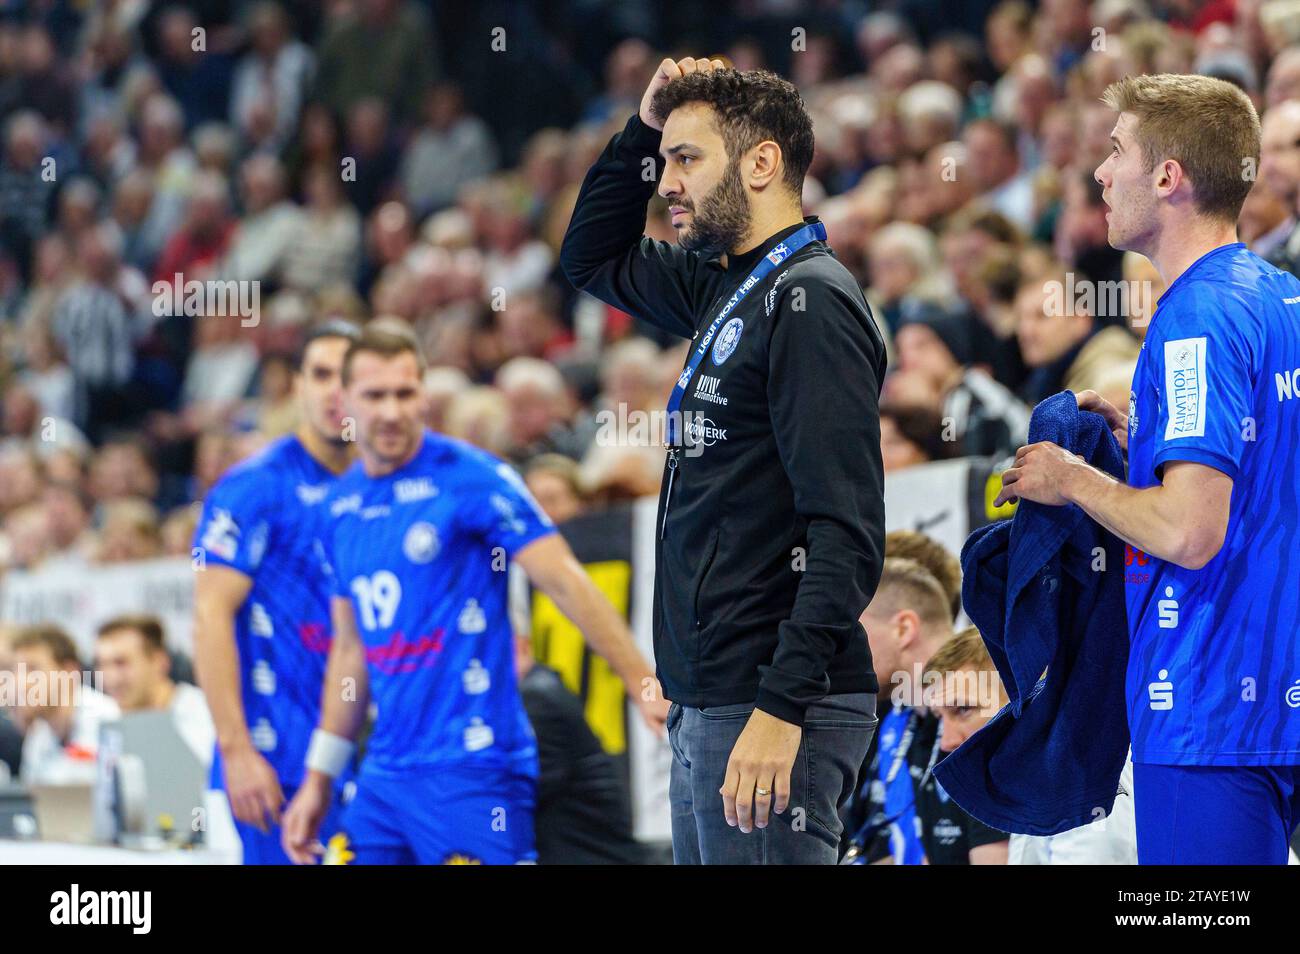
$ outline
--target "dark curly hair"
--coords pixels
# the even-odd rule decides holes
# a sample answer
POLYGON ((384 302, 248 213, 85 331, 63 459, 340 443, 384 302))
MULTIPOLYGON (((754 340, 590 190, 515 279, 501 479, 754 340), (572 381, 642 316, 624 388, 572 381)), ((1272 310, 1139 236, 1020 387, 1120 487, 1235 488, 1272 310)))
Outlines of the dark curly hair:
POLYGON ((732 69, 717 69, 712 71, 691 73, 668 83, 653 96, 650 111, 661 125, 673 110, 688 103, 704 103, 714 110, 728 154, 732 161, 760 142, 771 140, 780 147, 784 164, 784 181, 794 195, 801 196, 804 177, 813 157, 814 143, 812 123, 800 94, 793 84, 771 72, 763 70, 743 71, 732 69))

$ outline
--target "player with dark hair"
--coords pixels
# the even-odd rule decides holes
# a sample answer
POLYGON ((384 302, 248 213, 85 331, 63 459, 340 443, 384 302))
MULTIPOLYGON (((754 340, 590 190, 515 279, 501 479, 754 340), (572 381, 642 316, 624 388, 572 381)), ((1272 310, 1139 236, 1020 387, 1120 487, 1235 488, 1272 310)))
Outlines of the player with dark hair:
POLYGON ((316 521, 329 486, 351 461, 352 451, 340 402, 343 356, 360 331, 347 321, 329 321, 312 330, 301 349, 295 383, 301 418, 297 431, 281 438, 226 473, 207 495, 194 539, 196 570, 194 643, 196 670, 218 734, 211 784, 227 793, 246 864, 287 864, 276 830, 282 809, 299 782, 310 733, 316 722, 329 642, 329 594, 314 547, 316 521))

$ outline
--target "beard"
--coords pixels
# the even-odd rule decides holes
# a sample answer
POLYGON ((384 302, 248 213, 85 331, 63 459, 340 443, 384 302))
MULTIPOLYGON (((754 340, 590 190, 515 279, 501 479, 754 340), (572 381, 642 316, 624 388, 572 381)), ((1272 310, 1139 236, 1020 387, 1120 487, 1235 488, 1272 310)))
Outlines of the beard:
POLYGON ((698 207, 692 205, 693 217, 691 224, 679 237, 679 244, 687 251, 707 253, 724 253, 739 245, 748 232, 750 223, 750 209, 748 197, 739 174, 738 163, 728 165, 721 180, 700 202, 698 207))

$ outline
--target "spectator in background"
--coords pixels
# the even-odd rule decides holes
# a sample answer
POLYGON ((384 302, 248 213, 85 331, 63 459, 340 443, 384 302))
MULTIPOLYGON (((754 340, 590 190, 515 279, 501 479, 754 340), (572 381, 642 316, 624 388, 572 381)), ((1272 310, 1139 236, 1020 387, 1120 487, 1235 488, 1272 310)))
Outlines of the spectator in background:
POLYGON ((994 830, 970 816, 945 794, 932 772, 935 765, 988 722, 1008 700, 999 677, 978 630, 970 626, 943 643, 924 668, 940 681, 935 683, 938 697, 931 707, 940 720, 940 730, 926 749, 924 757, 924 771, 916 787, 916 811, 921 823, 921 837, 928 862, 934 865, 1000 865, 1008 863, 1008 834, 994 830))
POLYGON ((495 314, 497 339, 502 357, 507 360, 522 357, 553 360, 568 350, 573 344, 573 338, 559 319, 554 306, 554 297, 545 290, 532 291, 519 291, 505 296, 505 308, 495 314))
POLYGON ((106 106, 102 113, 90 109, 84 110, 87 116, 85 138, 81 151, 81 170, 90 176, 104 189, 109 189, 135 168, 137 145, 126 130, 124 117, 113 106, 106 106))
POLYGON ((198 166, 202 170, 214 173, 227 180, 233 176, 235 163, 239 146, 236 136, 229 126, 218 122, 207 122, 195 129, 191 137, 192 146, 198 166))
POLYGON ((42 461, 47 479, 53 483, 66 485, 82 489, 88 462, 91 455, 91 449, 88 445, 83 448, 64 448, 56 449, 47 455, 42 461))
POLYGON ((1268 108, 1272 109, 1286 101, 1300 99, 1300 46, 1290 46, 1278 52, 1267 73, 1265 97, 1268 108))
POLYGON ((427 12, 418 4, 407 0, 359 0, 353 12, 345 13, 326 34, 319 48, 319 65, 313 96, 338 115, 347 114, 362 98, 373 97, 390 104, 399 122, 407 123, 418 116, 421 97, 440 73, 439 45, 427 12))
POLYGON ((524 469, 524 480, 530 492, 550 519, 558 525, 579 515, 584 509, 584 497, 578 465, 570 458, 560 454, 548 453, 533 457, 524 469))
POLYGON ((194 340, 181 391, 181 436, 192 436, 205 429, 226 424, 239 403, 248 393, 257 371, 259 361, 257 348, 238 317, 229 315, 208 315, 194 319, 194 340))
POLYGON ((969 170, 973 180, 978 199, 1005 217, 1023 233, 1030 233, 1035 223, 1032 178, 1021 169, 1016 133, 1012 127, 992 119, 980 119, 967 124, 963 134, 963 142, 967 150, 969 170))
MULTIPOLYGON (((118 180, 112 194, 110 214, 112 222, 118 227, 123 239, 123 262, 150 274, 164 244, 170 236, 170 232, 164 233, 159 224, 158 211, 166 202, 155 204, 153 179, 145 169, 134 166, 118 180)), ((165 227, 171 228, 170 221, 165 227)))
POLYGON ((1071 104, 1059 103, 1048 110, 1042 121, 1042 161, 1046 171, 1059 175, 1065 173, 1077 160, 1081 133, 1079 126, 1081 120, 1079 110, 1071 104))
POLYGON ((632 836, 631 799, 618 764, 603 748, 587 722, 582 701, 565 686, 558 672, 535 661, 528 637, 517 637, 515 659, 521 697, 529 720, 536 734, 540 771, 533 824, 539 864, 638 864, 644 861, 644 848, 632 836))
POLYGON ((1286 201, 1266 188, 1253 188, 1246 198, 1237 224, 1239 240, 1259 256, 1261 248, 1266 255, 1275 253, 1278 245, 1286 239, 1293 227, 1291 211, 1286 201))
POLYGON ((241 191, 244 213, 239 219, 228 249, 219 268, 220 277, 230 279, 276 283, 284 261, 300 231, 302 212, 286 196, 286 180, 283 165, 273 156, 257 154, 244 161, 240 171, 241 191))
POLYGON ((159 489, 159 477, 145 444, 137 438, 125 437, 106 441, 99 449, 92 460, 88 477, 88 487, 93 498, 101 506, 123 498, 138 497, 148 500, 156 499, 159 489))
POLYGON ((476 229, 482 238, 485 251, 483 282, 491 295, 505 295, 537 289, 547 278, 555 264, 553 249, 532 236, 529 220, 528 196, 517 179, 498 177, 473 190, 469 200, 476 229))
POLYGON ((169 6, 157 20, 157 43, 159 52, 155 67, 164 87, 176 99, 184 114, 186 128, 193 129, 207 122, 225 120, 228 115, 231 78, 231 63, 228 55, 215 48, 209 48, 206 31, 201 29, 193 11, 183 5, 169 6))
POLYGON ((1048 397, 1067 389, 1077 393, 1086 389, 1096 389, 1099 379, 1114 365, 1136 362, 1140 345, 1127 328, 1114 325, 1103 326, 1094 318, 1086 300, 1068 297, 1072 288, 1082 291, 1090 287, 1096 289, 1093 298, 1109 297, 1101 287, 1084 279, 1070 280, 1064 271, 1023 282, 1014 301, 1017 318, 1016 334, 1025 363, 1030 370, 1019 395, 1031 407, 1048 397))
POLYGON ((46 528, 51 551, 51 563, 55 560, 70 572, 83 570, 95 555, 97 540, 90 527, 90 515, 86 499, 76 484, 48 482, 43 490, 41 499, 46 519, 46 528))
POLYGON ((973 195, 973 184, 971 176, 967 174, 968 153, 961 141, 947 141, 931 147, 917 167, 914 181, 910 182, 908 190, 899 197, 896 213, 898 218, 934 229, 941 227, 947 218, 967 204, 973 195))
POLYGON ((456 395, 447 406, 444 434, 465 441, 499 456, 508 458, 513 445, 509 403, 503 394, 495 388, 486 386, 474 386, 456 395))
POLYGON ((1278 267, 1300 275, 1300 137, 1300 98, 1280 101, 1264 113, 1261 122, 1261 149, 1258 181, 1251 194, 1265 188, 1284 202, 1288 217, 1276 227, 1275 233, 1256 243, 1254 251, 1278 267))
POLYGON ((605 87, 603 92, 589 101, 581 118, 582 123, 600 124, 636 111, 645 87, 644 77, 652 73, 657 61, 656 51, 642 39, 633 37, 622 40, 610 52, 604 64, 605 87))
POLYGON ((105 506, 97 558, 99 563, 107 564, 156 558, 161 555, 161 537, 158 511, 149 501, 139 498, 128 498, 114 501, 105 506))
POLYGON ((39 502, 21 505, 7 512, 3 521, 4 569, 33 571, 41 568, 51 554, 49 516, 39 502))
POLYGON ((353 163, 344 179, 346 193, 351 204, 364 219, 380 203, 396 191, 395 181, 401 156, 391 135, 388 106, 379 98, 367 97, 355 102, 347 113, 344 153, 347 160, 353 163))
POLYGON ((89 447, 86 437, 72 422, 58 415, 47 413, 30 389, 23 383, 21 377, 4 391, 2 418, 4 435, 27 439, 39 457, 46 457, 61 449, 83 452, 89 447))
POLYGON ((988 248, 970 274, 965 295, 965 303, 973 315, 975 363, 987 365, 996 381, 1014 391, 1022 383, 1027 370, 1015 335, 1016 319, 1014 300, 1023 275, 1016 251, 1010 246, 998 244, 988 248))
POLYGON ((51 175, 47 159, 51 142, 49 130, 44 120, 35 111, 24 110, 10 114, 4 128, 4 152, 0 162, 0 244, 15 259, 24 277, 30 273, 33 245, 43 233, 50 219, 57 177, 51 175))
MULTIPOLYGON (((1074 169, 1065 175, 1061 216, 1055 231, 1055 252, 1060 259, 1074 270, 1076 281, 1112 282, 1121 279, 1123 252, 1110 246, 1107 239, 1108 232, 1107 215, 1109 210, 1102 198, 1103 190, 1090 171, 1074 169)), ((1111 323, 1121 323, 1122 316, 1109 314, 1103 310, 1096 316, 1111 323)))
POLYGON ((308 293, 317 292, 335 283, 350 283, 356 276, 361 252, 361 217, 345 200, 338 169, 328 165, 315 165, 305 175, 304 189, 306 196, 305 214, 299 218, 286 254, 282 275, 283 283, 286 287, 308 293))
POLYGON ((306 173, 315 166, 327 166, 336 171, 341 169, 342 146, 339 122, 327 107, 318 102, 309 102, 303 107, 296 134, 284 158, 296 196, 301 194, 305 187, 306 173))
POLYGON ((936 411, 923 406, 885 400, 880 405, 882 459, 885 473, 892 473, 917 465, 958 455, 958 449, 943 440, 944 425, 936 411))
POLYGON ((32 270, 25 292, 13 310, 22 328, 38 324, 49 325, 55 304, 73 278, 72 260, 73 252, 64 238, 57 233, 50 233, 39 239, 34 247, 34 258, 32 270))
POLYGON ((24 107, 34 109, 50 125, 52 133, 61 140, 74 133, 77 95, 73 73, 66 63, 58 58, 58 51, 49 31, 42 25, 31 21, 21 33, 20 74, 17 86, 17 99, 24 107))
POLYGON ((40 459, 31 446, 19 440, 0 445, 0 514, 6 514, 21 506, 35 502, 39 496, 44 476, 40 459))
POLYGON ((574 458, 582 451, 568 422, 567 392, 562 375, 553 364, 532 357, 516 357, 502 366, 496 376, 496 385, 507 402, 509 417, 510 451, 506 456, 513 461, 522 462, 541 453, 560 453, 574 458))
MULTIPOLYGON (((372 290, 377 279, 391 280, 399 273, 417 273, 422 277, 442 276, 441 271, 450 266, 446 255, 426 254, 434 250, 417 243, 415 224, 409 209, 399 201, 389 201, 372 211, 366 223, 366 253, 361 283, 364 288, 372 290)), ((379 310, 390 313, 391 309, 384 307, 379 310)))
POLYGON ((195 503, 175 508, 164 518, 160 532, 163 555, 183 558, 192 560, 194 555, 191 544, 201 511, 201 504, 195 503))
POLYGON ((1023 239, 1013 224, 1000 213, 984 210, 975 202, 951 215, 940 238, 940 246, 945 270, 950 274, 960 296, 967 301, 972 300, 975 275, 980 265, 994 248, 1000 246, 1007 247, 1018 253, 1022 251, 1023 239))
POLYGON ((944 286, 943 278, 938 269, 938 250, 932 233, 921 225, 897 221, 881 229, 872 241, 870 251, 871 285, 867 293, 876 306, 872 309, 879 322, 882 317, 891 335, 897 332, 905 309, 914 304, 940 304, 951 299, 951 290, 944 286))
POLYGON ((201 434, 198 438, 195 445, 191 495, 196 502, 200 501, 228 468, 237 462, 238 456, 235 451, 236 438, 224 431, 214 429, 201 434))
POLYGON ((245 148, 258 153, 275 154, 287 146, 297 126, 302 104, 314 72, 314 55, 306 45, 293 36, 289 19, 280 3, 258 2, 248 10, 247 19, 250 48, 235 66, 231 94, 230 121, 241 137, 245 148))
MULTIPOLYGON (((1025 441, 1028 433, 1029 410, 1013 394, 984 371, 969 365, 973 355, 970 321, 963 315, 928 304, 903 315, 895 340, 897 351, 896 371, 913 376, 929 390, 932 406, 944 420, 945 436, 949 442, 959 442, 966 455, 993 456, 1011 453, 1025 441)), ((887 381, 887 395, 893 396, 887 381)))
POLYGON ((299 418, 297 403, 293 386, 294 366, 292 357, 284 354, 272 353, 263 357, 258 372, 257 431, 268 439, 273 439, 288 433, 296 428, 299 418))
POLYGON ((893 530, 886 534, 885 543, 886 556, 915 560, 933 575, 946 594, 954 623, 960 614, 962 602, 962 569, 958 558, 939 542, 917 530, 893 530))
POLYGON ((58 194, 55 228, 73 247, 85 231, 94 225, 97 220, 102 197, 100 188, 93 180, 83 176, 78 176, 65 184, 58 194))
POLYGON ((24 365, 17 379, 32 395, 43 414, 55 418, 70 419, 75 412, 75 378, 46 322, 38 320, 27 324, 22 330, 22 337, 24 365))
POLYGON ((454 83, 439 83, 425 94, 423 112, 424 124, 418 128, 404 152, 400 169, 400 179, 405 199, 420 218, 453 204, 460 188, 467 183, 487 177, 497 169, 498 157, 494 137, 482 118, 466 113, 462 91, 454 83))
POLYGON ((202 691, 194 684, 177 682, 172 677, 172 662, 166 646, 162 624, 157 617, 146 615, 123 615, 109 620, 99 627, 95 646, 95 668, 103 674, 104 690, 123 713, 150 711, 168 711, 172 716, 176 729, 196 757, 205 767, 211 765, 216 739, 215 729, 202 691))
POLYGON ((448 433, 446 421, 449 407, 454 398, 471 387, 470 379, 459 368, 445 367, 430 367, 426 372, 424 378, 424 388, 427 404, 425 420, 428 428, 441 433, 448 433))
POLYGON ((185 141, 185 119, 181 108, 175 100, 160 92, 149 97, 142 106, 139 119, 137 164, 149 178, 152 196, 147 214, 140 226, 142 233, 137 240, 147 249, 162 249, 184 218, 186 202, 197 164, 185 141))
POLYGON ((235 220, 231 217, 229 190, 226 180, 216 173, 205 171, 194 175, 183 222, 164 248, 155 270, 155 281, 181 284, 193 280, 204 281, 215 276, 221 259, 226 253, 235 229, 235 220))
POLYGON ((937 728, 937 721, 922 704, 923 665, 953 634, 950 598, 939 583, 918 561, 887 555, 883 565, 881 578, 870 604, 859 618, 867 633, 878 683, 877 714, 881 721, 878 744, 872 746, 858 779, 857 794, 848 807, 845 829, 849 848, 858 863, 922 864, 925 855, 916 821, 913 767, 919 763, 918 751, 929 753, 937 728))
POLYGON ((103 223, 85 233, 77 248, 76 279, 69 285, 54 307, 51 329, 71 368, 76 385, 74 422, 93 443, 103 439, 109 426, 131 419, 137 412, 131 401, 128 387, 135 364, 137 321, 118 292, 122 249, 120 235, 111 223, 103 223))
POLYGON ((71 638, 56 626, 33 626, 22 629, 12 641, 15 665, 20 677, 25 677, 25 692, 14 712, 15 723, 24 735, 20 776, 25 785, 89 783, 94 781, 101 723, 118 717, 120 710, 110 698, 82 680, 82 666, 71 638))

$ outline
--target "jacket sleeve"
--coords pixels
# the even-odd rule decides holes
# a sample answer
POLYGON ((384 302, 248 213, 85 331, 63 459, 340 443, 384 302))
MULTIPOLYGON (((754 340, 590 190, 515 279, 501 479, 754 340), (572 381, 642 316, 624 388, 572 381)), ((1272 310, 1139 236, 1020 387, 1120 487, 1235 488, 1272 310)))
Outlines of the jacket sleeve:
POLYGON ((866 638, 859 620, 881 576, 884 544, 883 470, 880 446, 878 401, 884 370, 884 351, 868 310, 845 291, 823 281, 794 280, 783 295, 769 347, 768 397, 778 454, 792 484, 796 514, 806 523, 807 551, 791 617, 779 625, 777 646, 771 665, 761 667, 757 707, 785 721, 802 725, 805 709, 827 693, 830 683, 827 671, 831 659, 852 640, 866 638), (804 311, 793 311, 789 288, 803 286, 804 311))
POLYGON ((622 131, 614 136, 585 178, 559 254, 563 272, 574 286, 627 313, 677 335, 690 338, 696 330, 694 286, 701 263, 699 254, 687 252, 677 245, 644 237, 646 211, 664 162, 658 153, 662 135, 632 115, 622 131))

